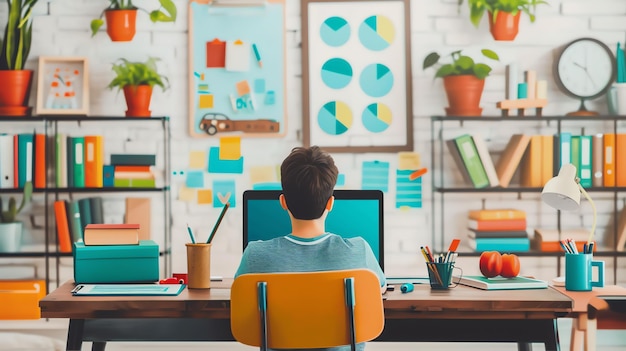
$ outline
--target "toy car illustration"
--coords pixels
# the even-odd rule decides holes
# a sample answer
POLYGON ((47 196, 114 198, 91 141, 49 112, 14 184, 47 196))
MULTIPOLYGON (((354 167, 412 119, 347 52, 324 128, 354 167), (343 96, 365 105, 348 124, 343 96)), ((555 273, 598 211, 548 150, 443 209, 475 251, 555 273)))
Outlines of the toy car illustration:
POLYGON ((273 120, 267 119, 243 120, 232 120, 226 115, 222 113, 206 113, 199 122, 199 128, 204 131, 209 135, 214 135, 218 132, 236 132, 238 131, 246 133, 278 133, 280 130, 280 123, 273 120))

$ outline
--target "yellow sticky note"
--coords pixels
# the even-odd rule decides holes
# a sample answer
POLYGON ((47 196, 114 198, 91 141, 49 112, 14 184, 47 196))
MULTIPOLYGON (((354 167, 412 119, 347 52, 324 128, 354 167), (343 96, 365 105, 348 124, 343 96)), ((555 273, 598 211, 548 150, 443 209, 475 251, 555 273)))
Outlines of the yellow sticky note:
POLYGON ((191 151, 189 154, 189 168, 192 169, 205 169, 207 168, 206 163, 207 159, 206 152, 202 151, 191 151))
POLYGON ((197 195, 197 203, 200 204, 211 204, 213 199, 212 190, 210 189, 199 189, 197 195))
POLYGON ((245 95, 250 94, 250 88, 249 83, 245 80, 239 81, 241 82, 236 83, 236 87, 238 95, 241 96, 245 95))
POLYGON ((239 160, 241 157, 241 138, 237 136, 231 137, 220 137, 219 156, 219 160, 239 160))
POLYGON ((198 107, 202 109, 207 108, 213 108, 214 106, 214 99, 213 94, 199 94, 199 102, 198 107))
POLYGON ((250 180, 252 184, 264 183, 277 181, 277 170, 275 166, 250 166, 250 180))
POLYGON ((178 196, 178 200, 183 201, 191 202, 195 200, 196 196, 196 190, 191 188, 189 188, 182 186, 179 190, 178 196))
POLYGON ((414 152, 398 152, 398 170, 415 170, 420 168, 420 157, 418 153, 414 152))

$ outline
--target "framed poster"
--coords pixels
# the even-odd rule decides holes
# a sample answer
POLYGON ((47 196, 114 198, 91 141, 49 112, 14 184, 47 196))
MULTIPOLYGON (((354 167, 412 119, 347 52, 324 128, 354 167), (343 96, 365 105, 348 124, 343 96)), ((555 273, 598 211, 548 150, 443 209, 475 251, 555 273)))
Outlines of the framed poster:
POLYGON ((286 135, 287 125, 285 79, 285 49, 284 0, 189 0, 189 132, 192 137, 207 137, 231 135, 266 137, 277 137, 286 135))
POLYGON ((303 140, 305 146, 317 145, 330 152, 393 152, 413 149, 410 36, 410 0, 301 0, 302 19, 303 81, 303 140))
POLYGON ((41 115, 64 114, 70 114, 87 115, 89 112, 89 94, 88 61, 86 57, 47 57, 39 56, 37 87, 37 102, 36 106, 37 114, 41 115))

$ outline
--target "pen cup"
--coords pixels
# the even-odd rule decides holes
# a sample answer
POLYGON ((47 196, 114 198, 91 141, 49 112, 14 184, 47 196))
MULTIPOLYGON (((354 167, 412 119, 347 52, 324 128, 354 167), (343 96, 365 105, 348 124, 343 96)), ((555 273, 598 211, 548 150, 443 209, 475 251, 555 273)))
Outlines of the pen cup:
POLYGON ((187 284, 188 288, 197 289, 206 289, 210 288, 210 254, 211 244, 201 243, 186 243, 187 251, 187 284))
POLYGON ((458 286, 461 278, 460 277, 462 275, 462 270, 458 267, 455 267, 452 262, 443 263, 435 262, 426 262, 430 283, 431 289, 444 290, 454 287, 458 286), (461 270, 459 281, 455 282, 451 287, 452 281, 452 273, 454 268, 461 270))
POLYGON ((593 287, 603 287, 605 279, 604 274, 604 261, 595 261, 592 254, 575 254, 565 253, 565 288, 569 291, 591 291, 593 287), (597 271, 597 280, 593 280, 593 267, 596 267, 597 271))

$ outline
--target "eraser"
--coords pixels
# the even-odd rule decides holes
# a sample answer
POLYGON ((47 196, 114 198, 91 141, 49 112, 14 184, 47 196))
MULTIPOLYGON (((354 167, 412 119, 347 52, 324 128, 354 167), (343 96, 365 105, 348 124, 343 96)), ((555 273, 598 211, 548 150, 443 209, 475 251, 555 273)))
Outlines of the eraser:
POLYGON ((410 292, 414 290, 414 287, 412 283, 405 283, 401 285, 401 289, 402 293, 406 293, 410 292))

